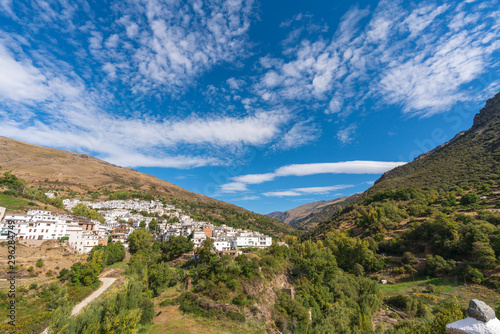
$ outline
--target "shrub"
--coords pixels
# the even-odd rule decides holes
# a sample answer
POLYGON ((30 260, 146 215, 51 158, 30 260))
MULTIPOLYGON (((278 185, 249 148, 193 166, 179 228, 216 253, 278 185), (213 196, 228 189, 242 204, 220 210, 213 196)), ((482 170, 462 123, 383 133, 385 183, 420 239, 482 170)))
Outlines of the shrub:
POLYGON ((43 261, 42 259, 38 259, 36 263, 36 266, 40 268, 43 266, 43 261))
POLYGON ((31 283, 29 287, 30 290, 36 290, 38 288, 38 284, 36 283, 31 283))
POLYGON ((33 266, 31 266, 26 270, 31 273, 34 269, 33 266))
POLYGON ((433 293, 434 292, 436 287, 434 287, 436 286, 432 284, 428 284, 426 287, 426 291, 430 293, 433 293))
POLYGON ((463 195, 460 201, 460 204, 463 205, 468 205, 473 204, 479 202, 480 198, 480 196, 474 192, 470 192, 464 195, 463 195))
POLYGON ((391 318, 395 319, 399 319, 400 318, 398 314, 394 312, 391 312, 388 316, 391 318))

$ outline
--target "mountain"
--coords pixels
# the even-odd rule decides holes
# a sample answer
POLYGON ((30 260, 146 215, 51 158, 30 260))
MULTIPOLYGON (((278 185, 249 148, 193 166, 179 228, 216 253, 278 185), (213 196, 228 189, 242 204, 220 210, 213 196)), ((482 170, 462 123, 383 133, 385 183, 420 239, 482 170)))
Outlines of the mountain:
POLYGON ((333 214, 340 208, 350 204, 358 198, 361 194, 355 194, 351 196, 348 196, 326 201, 321 201, 305 204, 283 212, 278 211, 267 214, 267 216, 277 219, 295 228, 302 230, 308 230, 315 227, 317 224, 333 214))
MULTIPOLYGON (((472 220, 478 219, 478 225, 485 221, 497 224, 500 196, 500 92, 487 101, 485 107, 476 114, 471 128, 456 135, 452 140, 418 157, 409 163, 395 168, 385 173, 351 205, 325 219, 318 226, 302 237, 307 238, 312 237, 319 238, 331 229, 349 229, 355 235, 362 237, 374 237, 380 242, 384 240, 396 240, 390 248, 397 244, 403 249, 412 243, 420 250, 429 248, 430 235, 425 241, 426 231, 434 227, 419 227, 426 223, 440 225, 444 220, 459 225, 468 223, 466 217, 473 217, 472 220)), ((442 255, 458 254, 467 247, 461 245, 459 250, 450 251, 442 255)), ((500 236, 497 248, 500 256, 500 236)), ((468 227, 464 226, 463 231, 467 231, 468 227)), ((491 236, 492 241, 497 236, 491 236)))
POLYGON ((387 188, 395 189, 399 187, 410 187, 427 189, 431 188, 443 190, 458 186, 497 181, 500 174, 500 92, 494 97, 488 100, 485 107, 475 116, 473 126, 468 130, 457 134, 453 139, 429 152, 421 155, 410 163, 398 167, 385 173, 366 193, 371 194, 387 188))
POLYGON ((236 227, 249 228, 274 235, 286 233, 295 233, 294 229, 279 221, 268 217, 250 212, 240 207, 191 192, 171 183, 143 173, 111 164, 88 155, 39 146, 0 136, 0 174, 12 169, 15 176, 26 181, 28 185, 40 187, 40 191, 54 190, 61 196, 72 197, 91 200, 114 198, 127 198, 146 195, 160 198, 181 208, 195 218, 236 227))

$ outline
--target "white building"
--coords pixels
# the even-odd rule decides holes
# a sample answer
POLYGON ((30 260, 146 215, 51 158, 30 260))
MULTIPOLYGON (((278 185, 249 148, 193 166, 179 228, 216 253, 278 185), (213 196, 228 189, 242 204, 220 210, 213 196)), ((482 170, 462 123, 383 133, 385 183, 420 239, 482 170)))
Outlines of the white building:
POLYGON ((102 239, 103 239, 91 231, 86 231, 81 228, 78 224, 69 224, 67 229, 69 236, 68 243, 71 248, 80 253, 85 254, 90 252, 94 246, 97 246, 102 239))

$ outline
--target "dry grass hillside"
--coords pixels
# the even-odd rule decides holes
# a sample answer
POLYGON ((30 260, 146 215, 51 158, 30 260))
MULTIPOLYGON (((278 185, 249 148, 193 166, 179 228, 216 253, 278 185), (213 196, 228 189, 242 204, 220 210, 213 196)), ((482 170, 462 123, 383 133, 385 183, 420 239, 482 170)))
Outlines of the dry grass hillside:
POLYGON ((122 190, 131 189, 148 191, 154 189, 166 196, 170 195, 180 199, 186 199, 207 202, 220 202, 202 195, 190 192, 169 182, 161 180, 155 177, 127 168, 120 167, 92 157, 88 155, 39 146, 0 136, 0 168, 4 170, 13 169, 17 177, 37 185, 43 185, 49 183, 67 186, 74 190, 100 188, 104 186, 109 188, 122 190))
POLYGON ((150 194, 158 198, 163 198, 181 208, 195 218, 208 220, 215 223, 225 223, 231 226, 246 228, 251 228, 276 235, 284 233, 294 233, 294 229, 274 219, 253 213, 235 205, 216 200, 203 195, 191 192, 164 180, 127 168, 120 167, 92 157, 88 155, 39 146, 0 136, 0 173, 10 170, 19 178, 27 181, 29 186, 38 186, 42 189, 53 189, 61 196, 90 199, 92 194, 94 199, 106 199, 110 193, 116 192, 131 191, 150 194))

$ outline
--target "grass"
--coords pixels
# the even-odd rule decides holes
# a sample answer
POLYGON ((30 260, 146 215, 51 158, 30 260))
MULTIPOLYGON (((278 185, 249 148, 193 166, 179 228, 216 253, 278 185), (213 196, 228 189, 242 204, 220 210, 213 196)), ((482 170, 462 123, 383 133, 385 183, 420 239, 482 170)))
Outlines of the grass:
POLYGON ((436 286, 436 293, 447 293, 451 291, 454 287, 458 286, 457 282, 450 280, 438 278, 434 278, 432 279, 420 280, 405 282, 394 284, 388 284, 379 286, 379 290, 383 292, 384 296, 390 297, 399 294, 412 292, 415 288, 420 292, 422 292, 428 284, 432 284, 436 286))
POLYGON ((254 321, 249 321, 242 323, 228 319, 215 319, 199 316, 192 314, 185 314, 180 310, 178 305, 170 306, 159 306, 160 302, 166 299, 172 299, 177 297, 184 291, 181 285, 167 288, 160 296, 154 299, 155 305, 155 311, 157 315, 161 311, 160 315, 154 318, 154 324, 150 324, 143 326, 138 326, 135 333, 150 333, 154 334, 167 333, 175 333, 192 334, 196 333, 219 334, 235 334, 239 333, 244 334, 248 333, 263 334, 267 332, 264 329, 264 323, 258 323, 254 321))
POLYGON ((30 203, 28 201, 5 195, 6 194, 0 193, 0 206, 6 207, 8 209, 13 209, 15 210, 27 207, 29 207, 28 203, 30 203))
POLYGON ((500 301, 500 294, 493 290, 478 284, 466 284, 460 283, 455 280, 440 278, 432 278, 434 279, 412 281, 393 284, 380 285, 379 289, 382 293, 384 297, 390 297, 401 294, 412 294, 413 292, 422 293, 428 284, 433 284, 435 287, 435 292, 429 295, 435 296, 439 300, 444 299, 450 296, 456 296, 461 306, 466 309, 471 299, 478 299, 483 301, 494 309, 500 301))
POLYGON ((162 311, 162 314, 156 318, 154 324, 138 327, 136 333, 158 334, 163 333, 179 333, 192 334, 196 333, 219 334, 244 334, 249 333, 262 334, 266 333, 261 324, 253 322, 240 323, 235 321, 227 320, 221 320, 211 319, 190 314, 183 315, 177 306, 169 306, 154 310, 157 312, 162 311))
POLYGON ((125 267, 127 264, 127 262, 121 261, 122 262, 117 262, 111 265, 106 267, 108 269, 116 269, 125 267))

